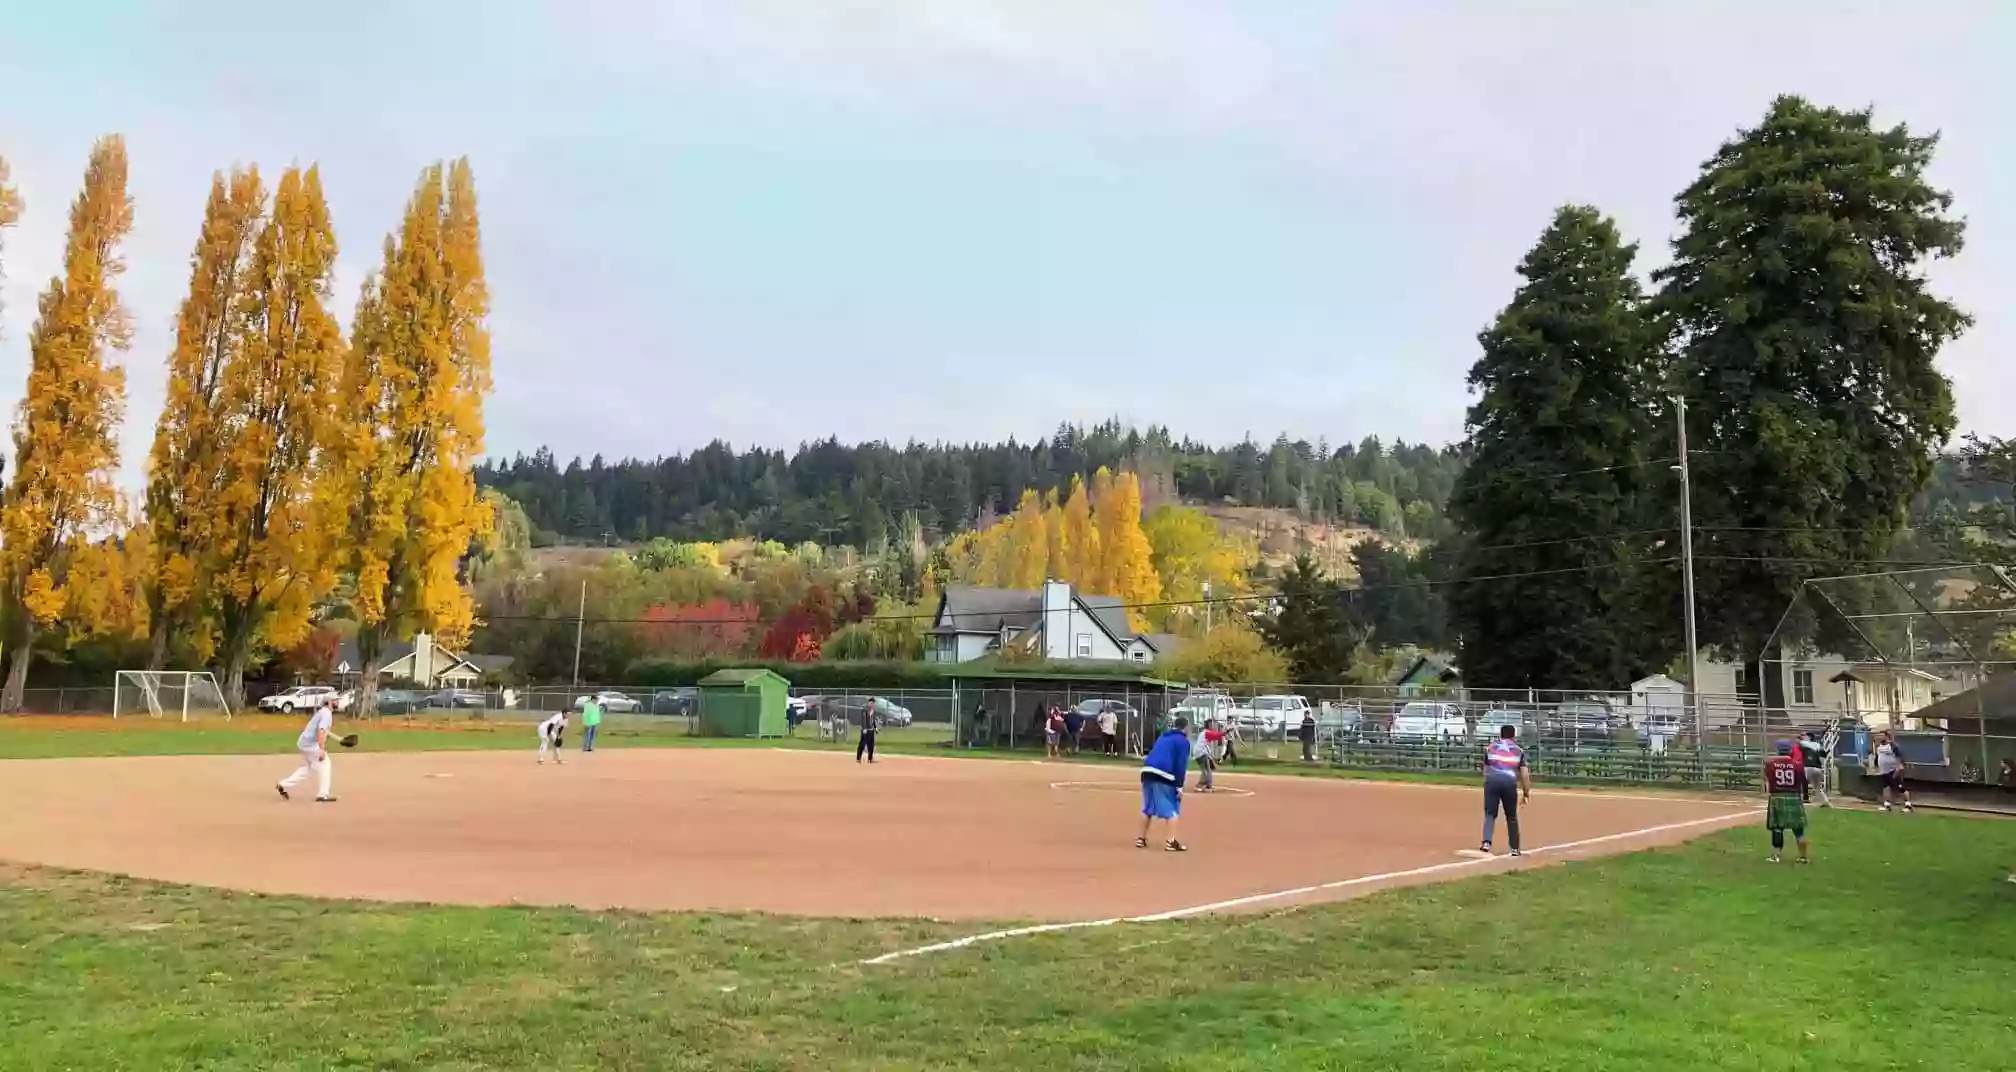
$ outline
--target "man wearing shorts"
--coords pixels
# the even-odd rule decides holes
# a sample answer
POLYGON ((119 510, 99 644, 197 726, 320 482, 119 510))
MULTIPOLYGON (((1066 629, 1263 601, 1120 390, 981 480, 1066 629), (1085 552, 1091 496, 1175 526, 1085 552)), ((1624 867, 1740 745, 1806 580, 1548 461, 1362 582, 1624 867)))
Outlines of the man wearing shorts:
POLYGON ((1781 863, 1785 832, 1791 831, 1798 847, 1798 863, 1810 863, 1806 833, 1806 818, 1803 800, 1806 778, 1802 761, 1794 757, 1794 742, 1781 740, 1776 745, 1776 754, 1765 762, 1763 774, 1767 803, 1767 828, 1770 833, 1773 850, 1768 862, 1781 863))
POLYGON ((1901 802, 1904 812, 1911 813, 1913 809, 1905 779, 1906 764, 1900 747, 1888 731, 1879 734, 1876 755, 1878 776, 1881 787, 1881 811, 1890 812, 1894 803, 1901 802))
POLYGON ((1484 765, 1484 798, 1485 814, 1480 852, 1491 855, 1495 824, 1501 807, 1505 815, 1511 856, 1521 856, 1518 805, 1530 797, 1530 778, 1521 747, 1516 744, 1516 728, 1508 724, 1500 727, 1499 736, 1487 746, 1484 765))
POLYGON ((1141 831, 1135 843, 1138 848, 1146 848, 1152 823, 1159 819, 1167 823, 1168 837, 1164 846, 1167 852, 1182 852, 1188 849, 1177 837, 1181 793, 1191 756, 1191 747, 1187 732, 1187 721, 1179 716, 1158 738, 1145 759, 1141 772, 1143 819, 1141 831))

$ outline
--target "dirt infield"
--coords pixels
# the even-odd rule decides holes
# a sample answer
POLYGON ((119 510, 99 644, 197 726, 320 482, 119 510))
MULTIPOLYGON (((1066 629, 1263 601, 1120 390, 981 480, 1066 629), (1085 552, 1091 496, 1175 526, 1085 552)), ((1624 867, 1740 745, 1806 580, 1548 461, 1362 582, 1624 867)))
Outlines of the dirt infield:
MULTIPOLYGON (((891 756, 869 768, 832 753, 735 749, 644 749, 569 755, 566 765, 538 767, 527 752, 337 754, 334 804, 279 800, 272 785, 293 766, 290 756, 168 757, 9 761, 0 765, 0 858, 203 885, 316 896, 474 904, 526 903, 669 910, 750 910, 815 916, 1067 921, 1173 912, 1204 905, 1272 907, 1446 876, 1455 851, 1475 846, 1481 814, 1477 790, 1406 784, 1220 774, 1220 785, 1245 792, 1185 796, 1185 855, 1133 849, 1139 802, 1132 771, 1076 765, 891 756)), ((1556 849, 1521 861, 1484 862, 1459 874, 1646 847, 1754 819, 1746 805, 1686 798, 1541 791, 1521 817, 1528 848, 1556 849)))

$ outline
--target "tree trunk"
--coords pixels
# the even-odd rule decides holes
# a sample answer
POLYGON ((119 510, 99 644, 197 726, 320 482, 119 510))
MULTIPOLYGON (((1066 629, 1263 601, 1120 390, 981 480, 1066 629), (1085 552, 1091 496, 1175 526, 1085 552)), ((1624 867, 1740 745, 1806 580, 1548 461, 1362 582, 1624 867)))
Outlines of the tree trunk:
POLYGON ((220 653, 224 674, 222 689, 227 702, 232 710, 244 710, 244 678, 252 643, 252 617, 250 613, 238 614, 227 608, 224 613, 223 645, 220 653))
POLYGON ((168 659, 171 628, 165 619, 165 614, 157 612, 150 619, 150 648, 147 669, 151 671, 165 670, 168 659))
POLYGON ((38 630, 31 616, 23 609, 16 609, 24 623, 16 629, 17 641, 8 655, 10 661, 4 691, 0 693, 0 711, 11 713, 20 712, 24 706, 25 688, 29 666, 32 659, 32 649, 38 630))
POLYGON ((357 632, 356 641, 360 660, 357 702, 353 708, 357 717, 375 716, 382 654, 391 629, 383 624, 376 625, 362 624, 357 632))

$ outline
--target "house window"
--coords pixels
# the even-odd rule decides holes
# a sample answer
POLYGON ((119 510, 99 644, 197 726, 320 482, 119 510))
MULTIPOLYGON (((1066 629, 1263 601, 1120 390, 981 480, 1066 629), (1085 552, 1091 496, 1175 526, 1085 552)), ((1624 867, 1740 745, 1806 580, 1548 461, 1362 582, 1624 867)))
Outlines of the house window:
POLYGON ((1813 671, 1809 669, 1794 669, 1793 674, 1793 701, 1797 704, 1809 705, 1814 703, 1814 678, 1813 671))
POLYGON ((1738 694, 1747 694, 1755 691, 1755 686, 1751 679, 1748 663, 1736 665, 1734 678, 1735 688, 1738 694))
POLYGON ((1132 654, 1133 661, 1144 662, 1148 661, 1148 655, 1145 651, 1135 650, 1132 654))
POLYGON ((1082 658, 1086 658, 1092 656, 1092 638, 1090 633, 1078 633, 1076 637, 1076 656, 1082 658))

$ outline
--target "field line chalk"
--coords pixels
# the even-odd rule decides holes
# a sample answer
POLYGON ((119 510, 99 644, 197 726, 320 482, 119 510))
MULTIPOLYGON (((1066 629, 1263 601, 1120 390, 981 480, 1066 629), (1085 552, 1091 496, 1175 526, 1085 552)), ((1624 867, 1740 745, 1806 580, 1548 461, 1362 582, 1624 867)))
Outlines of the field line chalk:
MULTIPOLYGON (((1117 924, 1163 922, 1312 893, 1444 873, 1509 860, 1505 855, 1454 861, 1251 895, 1145 915, 1033 925, 984 933, 883 954, 856 962, 862 966, 877 966, 928 954, 953 951, 984 943, 1034 935, 1112 926, 1117 924)), ((1666 832, 1726 823, 1750 817, 1746 812, 1658 825, 1534 848, 1527 855, 1564 851, 1666 832)))

